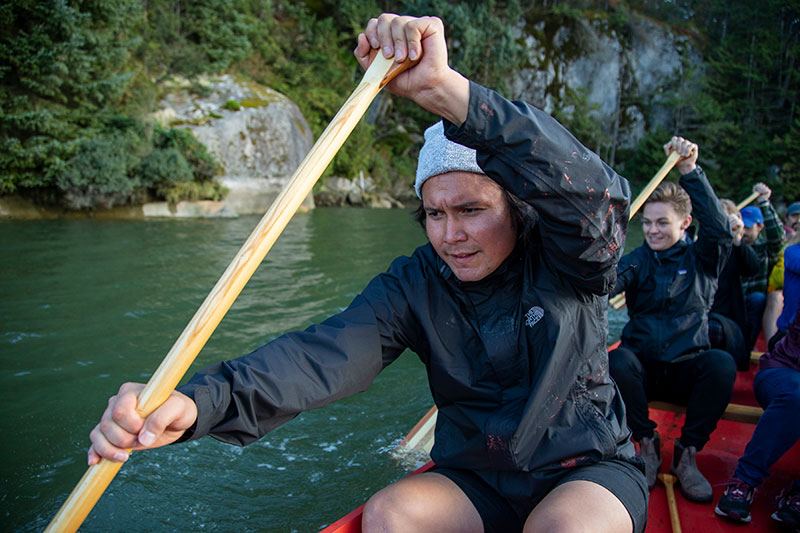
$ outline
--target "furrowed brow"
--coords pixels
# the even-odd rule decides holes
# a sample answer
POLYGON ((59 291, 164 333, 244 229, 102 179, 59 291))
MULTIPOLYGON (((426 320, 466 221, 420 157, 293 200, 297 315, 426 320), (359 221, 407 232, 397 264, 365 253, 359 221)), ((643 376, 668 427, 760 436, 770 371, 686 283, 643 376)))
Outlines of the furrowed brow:
POLYGON ((479 207, 482 205, 481 202, 477 201, 467 201, 469 202, 465 202, 457 204, 451 205, 455 209, 461 209, 479 207))

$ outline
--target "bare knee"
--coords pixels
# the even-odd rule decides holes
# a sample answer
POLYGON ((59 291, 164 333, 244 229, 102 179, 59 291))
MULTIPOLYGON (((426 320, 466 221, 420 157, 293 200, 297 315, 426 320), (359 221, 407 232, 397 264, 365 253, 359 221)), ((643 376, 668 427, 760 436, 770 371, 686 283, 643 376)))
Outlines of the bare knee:
POLYGON ((390 486, 374 494, 367 502, 364 509, 362 519, 362 532, 384 532, 401 531, 402 527, 407 526, 409 520, 413 514, 413 509, 407 509, 414 505, 406 499, 397 497, 396 491, 390 486))
POLYGON ((572 481, 557 487, 535 507, 525 523, 523 533, 593 533, 604 532, 608 533, 629 532, 633 530, 633 522, 622 502, 607 489, 590 481, 572 481))
POLYGON ((593 522, 586 517, 576 516, 578 513, 564 514, 544 513, 530 516, 526 522, 524 528, 524 533, 592 533, 597 532, 597 523, 593 522))
POLYGON ((399 532, 416 531, 459 532, 482 532, 483 528, 479 515, 469 500, 454 483, 447 478, 438 474, 430 473, 410 477, 386 487, 371 497, 365 506, 362 518, 362 532, 399 532))

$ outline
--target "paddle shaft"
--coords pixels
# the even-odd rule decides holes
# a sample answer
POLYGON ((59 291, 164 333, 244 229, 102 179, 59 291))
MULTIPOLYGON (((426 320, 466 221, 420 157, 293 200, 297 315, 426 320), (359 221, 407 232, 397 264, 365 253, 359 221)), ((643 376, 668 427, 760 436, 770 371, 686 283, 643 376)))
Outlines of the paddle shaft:
POLYGON ((753 192, 744 200, 737 205, 737 209, 741 210, 742 209, 748 205, 758 197, 761 194, 757 192, 753 192))
MULTIPOLYGON (((362 80, 322 134, 216 284, 139 395, 137 411, 142 417, 146 417, 165 401, 178 384, 204 345, 303 201, 365 112, 377 93, 398 74, 416 63, 408 61, 398 64, 377 54, 362 80)), ((89 468, 46 529, 47 532, 76 531, 80 526, 122 465, 102 458, 99 463, 89 468)))
POLYGON ((681 533, 682 529, 681 528, 675 495, 674 486, 676 479, 675 475, 660 473, 657 478, 665 485, 669 510, 671 525, 673 533, 681 533))
POLYGON ((673 167, 682 157, 676 152, 672 152, 662 166, 634 201, 631 206, 630 211, 629 218, 633 219, 633 217, 660 183, 673 167))

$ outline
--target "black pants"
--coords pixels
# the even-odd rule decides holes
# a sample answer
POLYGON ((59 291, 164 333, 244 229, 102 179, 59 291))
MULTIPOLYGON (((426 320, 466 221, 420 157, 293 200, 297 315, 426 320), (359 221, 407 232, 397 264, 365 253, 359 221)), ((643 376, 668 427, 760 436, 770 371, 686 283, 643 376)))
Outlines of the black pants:
POLYGON ((731 355, 736 362, 738 371, 748 371, 750 368, 750 354, 741 328, 733 319, 717 313, 710 313, 708 322, 709 332, 709 338, 712 348, 717 348, 725 351, 731 355))
POLYGON ((680 439, 682 446, 695 446, 698 451, 705 445, 731 399, 736 372, 736 365, 732 356, 725 351, 714 349, 703 352, 691 359, 676 363, 644 363, 630 350, 623 346, 609 353, 610 371, 619 388, 626 407, 628 425, 632 431, 634 440, 638 441, 645 437, 652 437, 656 425, 649 417, 648 401, 655 400, 667 401, 686 406, 686 418, 680 439))

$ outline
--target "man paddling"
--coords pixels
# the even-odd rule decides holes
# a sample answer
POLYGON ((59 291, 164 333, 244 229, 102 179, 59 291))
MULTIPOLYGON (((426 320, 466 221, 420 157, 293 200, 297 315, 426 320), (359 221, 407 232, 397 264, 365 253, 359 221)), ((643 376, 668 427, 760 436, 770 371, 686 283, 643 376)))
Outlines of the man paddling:
POLYGON ((415 187, 422 201, 421 216, 430 242, 407 257, 397 258, 386 272, 375 277, 345 311, 304 331, 286 334, 247 356, 211 366, 195 375, 144 421, 134 412, 139 384, 124 384, 91 434, 90 464, 103 457, 120 462, 128 457, 125 448, 143 449, 209 435, 229 443, 248 444, 301 412, 365 389, 378 373, 409 347, 425 364, 439 414, 433 451, 438 471, 404 479, 378 492, 365 506, 364 530, 492 531, 537 530, 644 531, 648 496, 640 461, 634 455, 619 394, 608 374, 606 296, 613 286, 628 219, 629 185, 549 116, 524 103, 512 103, 449 69, 442 22, 435 18, 412 18, 386 14, 370 21, 354 53, 365 68, 373 48, 400 60, 421 58, 419 64, 397 77, 387 88, 444 118, 428 130, 419 159, 415 187))

